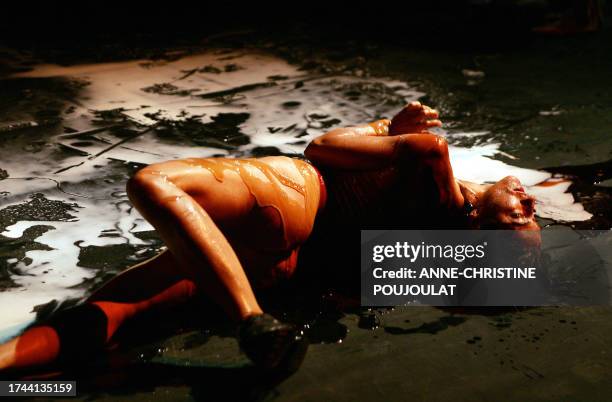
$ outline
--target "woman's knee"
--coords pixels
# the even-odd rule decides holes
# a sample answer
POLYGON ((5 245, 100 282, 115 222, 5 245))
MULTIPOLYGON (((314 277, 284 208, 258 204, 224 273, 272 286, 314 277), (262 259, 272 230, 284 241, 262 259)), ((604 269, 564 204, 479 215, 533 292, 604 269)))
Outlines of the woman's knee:
POLYGON ((150 165, 136 172, 128 181, 126 185, 126 190, 129 198, 133 201, 152 194, 156 191, 159 186, 161 181, 167 180, 167 178, 160 169, 155 169, 155 165, 150 165))
POLYGON ((128 180, 126 187, 128 197, 132 203, 145 217, 151 211, 157 211, 164 208, 168 200, 175 199, 186 196, 185 192, 175 184, 164 169, 164 163, 148 166, 140 170, 128 180))

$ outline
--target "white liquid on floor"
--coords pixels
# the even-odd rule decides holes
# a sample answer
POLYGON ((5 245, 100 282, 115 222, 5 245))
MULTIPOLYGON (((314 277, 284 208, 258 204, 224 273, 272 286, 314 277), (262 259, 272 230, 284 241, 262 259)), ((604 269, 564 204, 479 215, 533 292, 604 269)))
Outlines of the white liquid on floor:
MULTIPOLYGON (((266 54, 207 53, 182 58, 171 62, 142 60, 66 67, 43 65, 15 77, 68 77, 89 82, 74 101, 75 112, 65 117, 64 125, 79 130, 91 129, 92 111, 125 108, 124 114, 143 125, 155 122, 145 114, 158 112, 165 118, 179 120, 198 115, 205 124, 220 113, 250 113, 249 117, 240 130, 249 136, 251 142, 238 149, 246 153, 256 147, 273 146, 287 153, 302 153, 308 141, 330 129, 323 126, 322 121, 333 118, 339 120, 333 126, 346 126, 393 116, 401 106, 424 95, 403 82, 385 79, 335 75, 311 76, 283 60, 266 54), (271 83, 270 76, 283 76, 287 78, 237 94, 227 105, 214 99, 202 99, 199 95, 254 84, 271 83), (191 91, 189 96, 165 95, 143 91, 146 87, 169 82, 179 90, 191 91), (240 66, 236 71, 217 74, 200 70, 188 75, 188 71, 211 65, 222 70, 228 63, 240 66), (351 88, 358 88, 362 96, 347 95, 351 88)), ((79 148, 74 139, 58 136, 44 146, 39 153, 27 153, 28 162, 24 164, 24 152, 17 148, 0 148, 0 158, 11 179, 0 182, 0 191, 11 192, 0 207, 22 203, 36 191, 53 200, 61 200, 78 204, 72 222, 20 221, 6 228, 2 235, 18 239, 27 228, 37 225, 49 225, 55 227, 35 240, 52 249, 26 252, 31 264, 12 260, 13 281, 22 286, 0 292, 0 341, 15 334, 34 318, 33 307, 50 301, 84 296, 89 289, 77 286, 95 274, 95 270, 78 266, 80 247, 88 245, 102 246, 125 243, 147 245, 132 233, 152 229, 127 202, 123 182, 105 182, 111 160, 149 164, 170 159, 229 154, 223 149, 169 143, 160 140, 153 131, 133 139, 93 159, 83 156, 69 156, 59 161, 51 156, 61 144, 95 155, 120 139, 104 131, 95 144, 79 148), (86 179, 100 184, 93 190, 88 186, 83 195, 79 190, 86 179), (70 186, 73 196, 56 189, 57 182, 70 186), (99 237, 104 231, 112 231, 117 237, 99 237), (71 165, 79 165, 59 173, 53 173, 71 165)), ((591 217, 566 191, 570 183, 564 182, 548 187, 534 186, 550 178, 550 174, 509 165, 493 158, 499 151, 496 143, 469 148, 450 147, 453 168, 457 177, 476 182, 492 182, 508 175, 516 175, 538 199, 538 215, 561 221, 587 220, 591 217)), ((452 135, 481 135, 486 133, 447 133, 439 129, 440 134, 448 136, 452 144, 452 135)))

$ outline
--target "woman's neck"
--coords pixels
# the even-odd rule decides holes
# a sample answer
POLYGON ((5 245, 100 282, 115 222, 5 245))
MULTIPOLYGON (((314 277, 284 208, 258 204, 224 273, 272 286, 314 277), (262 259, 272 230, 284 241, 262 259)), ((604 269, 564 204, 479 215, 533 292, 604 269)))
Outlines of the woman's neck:
POLYGON ((478 205, 484 193, 490 186, 489 184, 480 184, 462 180, 457 180, 457 182, 465 199, 469 203, 474 206, 478 205))

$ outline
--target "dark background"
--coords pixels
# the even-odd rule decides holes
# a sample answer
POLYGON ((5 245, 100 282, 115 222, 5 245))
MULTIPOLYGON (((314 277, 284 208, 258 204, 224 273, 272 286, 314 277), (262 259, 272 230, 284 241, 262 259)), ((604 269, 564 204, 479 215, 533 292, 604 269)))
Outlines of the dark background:
MULTIPOLYGON (((480 49, 519 46, 532 38, 531 28, 543 23, 550 18, 572 9, 577 2, 570 0, 454 0, 362 2, 332 1, 259 1, 243 2, 231 1, 171 2, 137 1, 133 2, 103 1, 71 1, 58 2, 6 2, 0 15, 0 41, 13 47, 73 50, 82 54, 100 52, 99 46, 121 41, 125 47, 156 47, 184 42, 189 43, 204 36, 244 29, 254 29, 260 33, 281 34, 299 31, 309 35, 316 41, 325 41, 326 37, 360 39, 384 39, 395 43, 432 48, 480 49)), ((609 7, 601 0, 603 12, 609 14, 609 7)))

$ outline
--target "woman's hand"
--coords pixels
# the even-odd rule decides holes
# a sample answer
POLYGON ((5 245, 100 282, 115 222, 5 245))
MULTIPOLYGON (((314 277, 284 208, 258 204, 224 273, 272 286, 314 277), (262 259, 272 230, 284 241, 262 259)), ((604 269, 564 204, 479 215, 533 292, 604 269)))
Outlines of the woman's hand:
POLYGON ((389 128, 389 135, 412 134, 416 134, 424 132, 433 127, 439 127, 443 124, 438 119, 438 113, 436 110, 424 105, 417 101, 415 101, 406 106, 391 120, 391 124, 389 128))

